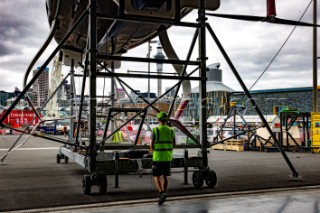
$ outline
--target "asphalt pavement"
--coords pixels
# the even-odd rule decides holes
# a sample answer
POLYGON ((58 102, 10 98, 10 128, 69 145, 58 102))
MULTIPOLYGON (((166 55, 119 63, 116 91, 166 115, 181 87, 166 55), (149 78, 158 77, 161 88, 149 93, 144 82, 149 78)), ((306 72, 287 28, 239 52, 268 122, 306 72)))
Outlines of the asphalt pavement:
MULTIPOLYGON (((88 204, 123 202, 146 202, 145 200, 151 199, 150 205, 156 204, 158 195, 155 185, 151 176, 123 175, 119 177, 119 187, 115 189, 115 177, 108 174, 108 185, 107 194, 100 195, 94 186, 91 195, 84 195, 82 189, 82 178, 85 170, 74 162, 56 164, 56 156, 60 144, 38 138, 32 137, 28 142, 10 154, 0 168, 0 211, 6 211, 73 206, 88 204)), ((189 173, 189 184, 183 184, 183 173, 175 173, 169 178, 168 203, 175 202, 173 198, 180 197, 206 195, 221 195, 221 193, 231 193, 248 192, 255 190, 291 188, 320 185, 319 155, 308 153, 287 153, 289 158, 301 177, 296 179, 289 176, 293 174, 279 152, 239 152, 211 150, 208 156, 209 165, 217 174, 218 182, 215 188, 209 188, 205 186, 201 189, 195 189, 192 184, 191 177, 192 173, 189 173)), ((17 137, 12 135, 1 135, 0 140, 0 155, 3 155, 17 137)), ((198 150, 189 150, 189 155, 194 154, 198 150)), ((176 152, 183 152, 183 150, 176 150, 176 152)))
MULTIPOLYGON (((71 213, 107 213, 111 212, 136 213, 148 213, 152 212, 157 213, 207 213, 211 212, 220 213, 263 213, 267 212, 272 213, 319 213, 319 198, 320 186, 315 187, 300 187, 284 189, 259 190, 242 192, 225 193, 203 194, 190 196, 170 197, 164 204, 160 206, 156 204, 156 199, 150 199, 114 202, 108 202, 96 204, 58 207, 54 208, 31 209, 27 210, 28 213, 48 212, 71 213)), ((15 211, 15 213, 26 212, 26 211, 15 211)))

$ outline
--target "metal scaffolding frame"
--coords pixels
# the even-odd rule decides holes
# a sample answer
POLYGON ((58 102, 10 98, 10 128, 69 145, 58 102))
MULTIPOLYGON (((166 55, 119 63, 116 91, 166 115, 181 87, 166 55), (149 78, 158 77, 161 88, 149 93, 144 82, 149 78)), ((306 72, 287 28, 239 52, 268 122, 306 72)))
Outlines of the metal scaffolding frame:
MULTIPOLYGON (((139 149, 138 145, 125 146, 105 144, 104 141, 111 137, 104 134, 102 141, 97 141, 96 135, 97 103, 97 78, 102 77, 106 77, 115 78, 128 87, 127 83, 120 79, 120 77, 141 78, 146 78, 146 75, 115 73, 113 64, 110 72, 105 66, 106 72, 98 72, 97 67, 101 60, 116 61, 127 61, 153 63, 179 64, 184 66, 183 74, 179 76, 149 75, 147 77, 150 78, 179 80, 179 82, 170 89, 177 87, 176 97, 182 80, 195 80, 199 81, 200 119, 200 142, 194 146, 182 146, 179 148, 192 148, 196 147, 201 149, 199 156, 195 158, 189 158, 187 149, 184 156, 174 159, 172 163, 173 167, 181 167, 185 168, 185 183, 187 183, 187 177, 188 167, 197 167, 193 174, 193 183, 196 188, 201 188, 204 180, 209 187, 215 187, 217 180, 215 172, 208 167, 208 146, 206 126, 207 113, 206 109, 207 105, 206 90, 206 63, 207 59, 206 50, 206 29, 210 33, 246 94, 277 145, 282 155, 293 173, 294 178, 299 176, 289 159, 279 144, 268 124, 242 80, 212 29, 206 21, 205 5, 205 1, 201 0, 198 15, 197 23, 191 23, 181 22, 180 11, 180 1, 176 1, 176 16, 172 19, 143 17, 125 14, 124 9, 125 0, 120 0, 120 14, 116 17, 108 17, 108 14, 98 14, 97 9, 96 0, 89 0, 88 7, 82 14, 49 57, 7 111, 0 119, 1 124, 18 102, 26 93, 45 68, 62 47, 72 33, 86 17, 88 20, 88 40, 83 78, 83 82, 81 94, 80 109, 82 109, 85 84, 85 79, 89 78, 89 117, 88 121, 89 131, 88 145, 86 148, 86 155, 81 156, 74 152, 70 151, 67 147, 62 147, 57 157, 57 162, 60 162, 60 158, 64 157, 65 161, 70 158, 85 167, 85 174, 83 177, 83 189, 85 194, 90 194, 92 185, 97 185, 100 192, 105 193, 107 189, 106 174, 115 174, 116 176, 122 172, 134 170, 140 174, 143 169, 150 169, 150 163, 153 159, 135 159, 128 161, 124 161, 120 160, 118 151, 110 157, 110 153, 105 153, 104 150, 114 150, 126 148, 135 148, 139 149), (115 56, 111 54, 104 54, 98 53, 97 46, 97 29, 96 27, 98 19, 103 19, 118 20, 130 22, 153 23, 162 23, 174 26, 179 26, 195 28, 196 30, 188 56, 187 60, 153 59, 147 58, 115 56), (198 36, 198 42, 199 56, 197 61, 190 61, 191 50, 198 36), (197 66, 195 70, 187 75, 185 75, 186 69, 188 65, 197 66), (192 77, 193 72, 199 69, 199 77, 192 77)), ((152 107, 154 110, 159 111, 153 104, 165 94, 150 103, 149 100, 143 99, 147 106, 142 109, 132 109, 136 113, 131 120, 143 113, 148 107, 152 107)), ((79 147, 78 141, 79 131, 77 131, 76 142, 67 144, 70 146, 79 147)), ((78 130, 81 118, 81 110, 79 110, 78 119, 78 130)), ((111 135, 129 122, 130 119, 120 127, 111 133, 111 135)), ((110 111, 107 123, 110 124, 112 115, 110 111)), ((168 111, 171 115, 173 103, 168 111)), ((146 148, 144 145, 139 148, 146 148)))
POLYGON ((280 128, 279 141, 281 142, 281 146, 287 150, 312 150, 312 147, 308 144, 308 140, 310 139, 309 131, 309 127, 308 125, 310 117, 310 113, 306 112, 298 112, 297 110, 289 111, 291 110, 287 111, 280 112, 280 128), (298 144, 298 143, 290 132, 290 130, 298 118, 302 118, 302 128, 303 140, 304 146, 301 145, 303 144, 298 144), (290 140, 295 144, 292 148, 289 141, 291 141, 290 140), (285 144, 287 145, 284 145, 284 135, 286 135, 285 144))

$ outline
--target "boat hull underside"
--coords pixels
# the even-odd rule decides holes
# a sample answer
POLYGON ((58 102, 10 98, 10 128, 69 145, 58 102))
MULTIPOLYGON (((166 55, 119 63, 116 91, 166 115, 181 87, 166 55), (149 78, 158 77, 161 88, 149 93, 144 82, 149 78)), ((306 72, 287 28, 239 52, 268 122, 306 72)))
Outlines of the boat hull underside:
MULTIPOLYGON (((154 23, 130 22, 115 20, 116 21, 99 18, 97 20, 97 44, 98 52, 116 55, 120 55, 135 47, 140 45, 157 36, 160 30, 171 26, 154 23)), ((88 6, 88 0, 82 0, 78 1, 72 0, 60 0, 60 8, 57 14, 59 25, 54 34, 55 41, 59 43, 64 37, 88 6)), ((174 10, 174 1, 160 0, 156 1, 146 0, 127 0, 125 1, 135 8, 128 8, 138 13, 139 14, 140 9, 142 14, 146 12, 145 10, 159 10, 153 13, 159 15, 165 14, 164 16, 172 14, 169 10, 174 10), (171 5, 165 5, 170 3, 171 1, 171 5)), ((88 22, 88 18, 85 18, 80 25, 71 35, 63 47, 63 50, 82 54, 87 46, 88 22)), ((97 13, 109 15, 115 18, 119 13, 119 9, 117 4, 112 0, 97 0, 97 13)), ((54 19, 57 9, 58 0, 47 0, 47 12, 50 25, 54 19)), ((180 11, 182 17, 188 14, 193 9, 189 7, 183 7, 180 11)), ((218 8, 220 4, 219 0, 208 0, 216 3, 211 6, 214 10, 218 8)), ((188 0, 182 0, 187 2, 188 0)))

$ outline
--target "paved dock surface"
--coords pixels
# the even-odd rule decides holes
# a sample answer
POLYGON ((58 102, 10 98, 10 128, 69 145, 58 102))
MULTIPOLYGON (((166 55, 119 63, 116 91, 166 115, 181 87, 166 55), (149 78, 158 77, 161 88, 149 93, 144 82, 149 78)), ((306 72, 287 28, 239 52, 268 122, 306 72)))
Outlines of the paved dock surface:
POLYGON ((103 203, 87 205, 68 206, 64 207, 26 210, 31 213, 44 212, 75 213, 106 213, 110 212, 137 213, 148 213, 152 212, 157 213, 206 213, 210 212, 225 213, 263 213, 267 212, 272 213, 318 213, 320 209, 319 206, 319 198, 320 186, 315 187, 300 187, 293 189, 260 190, 243 192, 239 192, 208 194, 195 195, 191 196, 173 197, 169 197, 165 203, 161 206, 156 205, 156 199, 147 199, 141 200, 103 203))
MULTIPOLYGON (((0 164, 0 211, 22 210, 29 209, 100 203, 110 203, 114 202, 150 199, 156 200, 158 196, 153 180, 151 176, 145 176, 141 178, 136 175, 124 175, 119 177, 119 188, 114 188, 115 184, 114 176, 108 176, 108 191, 106 195, 100 195, 94 185, 92 189, 92 195, 83 195, 82 188, 82 179, 85 170, 74 162, 56 164, 56 156, 60 144, 33 137, 26 144, 8 156, 4 164, 0 164)), ((287 153, 294 166, 302 178, 291 178, 292 173, 280 153, 216 151, 211 151, 208 157, 210 168, 216 171, 218 178, 217 186, 211 189, 204 186, 201 190, 193 188, 191 178, 192 173, 189 173, 189 185, 183 185, 183 173, 174 173, 169 179, 169 187, 168 192, 170 197, 175 197, 191 195, 213 194, 265 189, 320 185, 320 155, 308 153, 287 153)), ((9 148, 17 136, 0 136, 0 155, 5 154, 5 149, 9 148)), ((197 150, 189 150, 191 156, 197 150)))

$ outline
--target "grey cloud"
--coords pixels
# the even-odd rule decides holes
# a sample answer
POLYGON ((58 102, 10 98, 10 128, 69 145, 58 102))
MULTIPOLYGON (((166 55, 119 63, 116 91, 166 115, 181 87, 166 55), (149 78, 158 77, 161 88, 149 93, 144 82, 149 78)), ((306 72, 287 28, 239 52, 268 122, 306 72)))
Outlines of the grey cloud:
POLYGON ((1 45, 0 56, 2 56, 8 54, 14 54, 17 52, 17 48, 14 47, 10 45, 8 45, 8 42, 13 42, 17 43, 20 39, 21 35, 22 35, 26 34, 23 26, 23 24, 8 19, 8 20, 3 19, 1 16, 3 16, 4 15, 0 15, 0 38, 1 45))
POLYGON ((11 51, 13 50, 9 47, 6 47, 8 46, 4 43, 0 43, 0 57, 5 55, 9 55, 13 53, 14 52, 16 51, 11 51))
POLYGON ((37 39, 37 34, 40 34, 39 38, 44 38, 43 32, 47 28, 49 29, 48 24, 44 24, 43 20, 38 20, 39 14, 45 14, 45 6, 44 1, 35 0, 15 0, 14 4, 12 1, 2 0, 0 3, 0 8, 2 12, 0 14, 0 43, 12 43, 9 45, 2 45, 3 50, 0 50, 0 56, 3 56, 5 54, 20 54, 21 47, 26 46, 39 46, 37 39), (20 45, 20 48, 15 47, 20 45))

